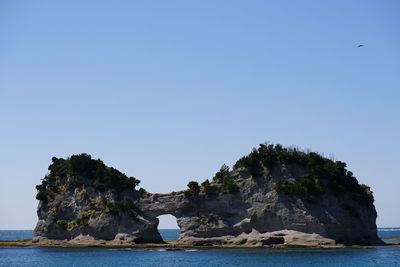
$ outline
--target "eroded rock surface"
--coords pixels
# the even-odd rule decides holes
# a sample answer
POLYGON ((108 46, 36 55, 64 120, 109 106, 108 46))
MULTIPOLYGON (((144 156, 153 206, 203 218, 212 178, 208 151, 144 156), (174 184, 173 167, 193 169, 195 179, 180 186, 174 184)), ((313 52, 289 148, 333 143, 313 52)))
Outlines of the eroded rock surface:
POLYGON ((39 220, 34 234, 38 237, 71 240, 88 235, 92 238, 120 242, 147 243, 163 242, 157 230, 158 215, 169 214, 175 216, 181 231, 179 243, 189 245, 235 245, 258 246, 273 245, 328 246, 338 244, 378 245, 383 243, 377 236, 376 217, 372 194, 367 187, 359 184, 342 162, 335 162, 314 153, 299 152, 299 150, 265 145, 238 161, 232 171, 224 167, 214 177, 211 182, 207 181, 201 185, 190 184, 189 189, 168 194, 153 194, 133 187, 117 192, 112 189, 89 182, 60 191, 59 187, 71 184, 71 179, 90 179, 85 172, 77 174, 73 172, 65 176, 53 174, 57 190, 46 189, 49 199, 40 201, 38 209, 39 220), (114 204, 109 203, 126 203, 113 211, 114 204))
POLYGON ((121 238, 125 233, 125 239, 138 243, 158 243, 163 241, 157 229, 158 220, 146 214, 135 205, 141 197, 142 192, 134 188, 140 182, 133 177, 129 177, 112 168, 105 166, 101 160, 94 160, 87 154, 73 156, 67 160, 54 158, 49 168, 50 172, 43 180, 41 185, 37 186, 39 203, 37 212, 39 220, 34 231, 35 238, 40 241, 39 237, 60 240, 72 240, 80 236, 84 236, 107 241, 121 238))
MULTIPOLYGON (((196 238, 212 238, 225 236, 235 244, 233 237, 251 233, 255 231, 259 233, 261 242, 263 233, 273 232, 285 229, 311 234, 317 234, 343 244, 378 244, 382 242, 377 238, 376 219, 376 212, 374 207, 359 204, 346 195, 341 198, 328 195, 322 196, 317 203, 310 203, 297 197, 279 193, 274 188, 274 182, 283 177, 250 177, 246 170, 230 173, 240 189, 237 193, 228 193, 220 195, 208 195, 201 193, 197 195, 188 197, 182 192, 170 194, 148 194, 139 200, 139 207, 149 215, 154 217, 164 214, 171 214, 175 216, 181 231, 180 242, 197 244, 196 238), (341 206, 344 204, 353 206, 358 212, 357 216, 350 213, 341 206)), ((218 243, 218 239, 212 239, 214 244, 218 243)), ((220 244, 226 244, 223 237, 220 244)))

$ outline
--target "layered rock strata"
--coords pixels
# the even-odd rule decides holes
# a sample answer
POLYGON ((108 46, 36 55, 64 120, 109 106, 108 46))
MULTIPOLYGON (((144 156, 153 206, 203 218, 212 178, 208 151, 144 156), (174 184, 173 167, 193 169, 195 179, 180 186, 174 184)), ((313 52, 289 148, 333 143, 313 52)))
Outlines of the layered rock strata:
MULTIPOLYGON (((366 186, 360 185, 342 162, 327 159, 315 153, 303 152, 293 148, 289 149, 271 145, 261 145, 259 149, 240 159, 231 171, 225 166, 209 181, 199 184, 192 182, 187 190, 165 194, 152 194, 142 189, 135 190, 138 180, 129 178, 113 169, 105 166, 102 174, 94 174, 98 169, 95 163, 75 169, 69 165, 70 158, 62 161, 55 159, 50 167, 50 173, 39 188, 39 193, 43 193, 38 206, 38 215, 39 219, 35 232, 36 239, 63 239, 72 240, 80 236, 86 236, 98 240, 110 240, 135 243, 159 243, 163 241, 157 229, 159 215, 170 214, 176 217, 181 232, 178 243, 188 245, 243 245, 248 246, 259 245, 277 245, 282 244, 311 246, 343 244, 350 245, 377 245, 383 242, 377 237, 376 214, 371 190, 366 186), (112 169, 114 176, 106 172, 112 169), (126 184, 123 179, 132 179, 126 184), (112 188, 117 183, 118 190, 112 188)), ((95 161, 86 155, 90 162, 95 161)))

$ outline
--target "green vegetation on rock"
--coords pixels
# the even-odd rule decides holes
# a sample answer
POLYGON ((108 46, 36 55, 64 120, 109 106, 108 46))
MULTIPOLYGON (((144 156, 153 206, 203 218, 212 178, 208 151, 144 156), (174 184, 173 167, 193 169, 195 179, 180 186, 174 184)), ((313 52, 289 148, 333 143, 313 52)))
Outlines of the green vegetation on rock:
POLYGON ((287 194, 292 195, 296 195, 305 199, 310 202, 316 203, 319 199, 319 197, 323 195, 324 191, 318 179, 311 175, 307 175, 300 178, 300 179, 293 181, 287 180, 283 181, 277 181, 275 190, 281 191, 287 194))
POLYGON ((199 186, 198 182, 192 181, 188 182, 188 189, 184 193, 187 197, 199 195, 200 192, 208 196, 216 196, 220 194, 231 194, 236 193, 240 190, 235 181, 231 176, 230 168, 227 165, 223 164, 220 169, 215 175, 212 182, 207 179, 199 186))
POLYGON ((92 218, 100 216, 102 213, 102 211, 94 210, 87 210, 85 211, 79 212, 77 217, 77 221, 76 221, 78 225, 82 225, 85 226, 89 224, 89 220, 92 218))
POLYGON ((213 196, 218 194, 218 189, 215 185, 211 184, 209 180, 207 179, 202 183, 201 184, 201 191, 205 194, 209 196, 213 196))
POLYGON ((224 182, 222 189, 222 193, 234 193, 238 192, 239 188, 236 184, 234 180, 231 178, 229 177, 225 179, 224 182))
POLYGON ((224 179, 228 177, 229 177, 230 173, 230 167, 225 164, 223 164, 220 169, 215 175, 213 179, 215 181, 223 182, 224 179))
POLYGON ((314 152, 302 151, 297 148, 286 148, 281 145, 265 144, 260 144, 259 149, 254 149, 250 154, 239 159, 234 165, 234 169, 246 168, 253 177, 257 177, 265 175, 274 170, 279 171, 284 166, 297 166, 305 169, 308 172, 303 176, 295 181, 288 180, 276 182, 276 190, 289 195, 296 195, 305 199, 311 202, 317 202, 320 196, 327 193, 337 196, 342 196, 348 193, 353 200, 363 205, 372 205, 374 201, 372 194, 367 186, 359 184, 353 173, 347 170, 344 162, 338 161, 334 161, 314 152))
POLYGON ((198 195, 200 191, 200 187, 198 183, 199 182, 193 181, 191 181, 187 184, 188 190, 185 191, 185 195, 188 196, 196 196, 198 195))
POLYGON ((74 155, 66 159, 52 157, 52 163, 49 167, 49 174, 44 177, 41 184, 36 186, 37 192, 36 199, 43 201, 47 201, 49 197, 53 193, 57 194, 69 190, 73 190, 77 187, 81 186, 92 187, 101 191, 111 191, 115 193, 120 193, 124 191, 134 189, 141 181, 133 177, 127 177, 126 175, 111 167, 107 167, 100 159, 94 160, 87 154, 82 154, 78 155, 74 155))
POLYGON ((234 193, 238 192, 239 188, 234 181, 231 176, 230 169, 227 165, 223 164, 220 169, 215 175, 213 179, 213 180, 217 182, 222 183, 222 187, 221 188, 220 193, 224 194, 225 193, 234 193))
POLYGON ((135 200, 141 195, 134 189, 141 182, 133 177, 129 177, 115 169, 107 166, 99 159, 93 160, 90 155, 84 154, 74 155, 66 159, 52 157, 52 163, 49 167, 49 173, 42 179, 42 183, 36 186, 37 192, 36 198, 41 201, 44 207, 49 206, 49 212, 55 220, 57 227, 63 230, 70 231, 77 227, 83 228, 89 226, 92 219, 98 218, 103 215, 115 218, 126 215, 135 220, 141 212, 135 205, 135 200))

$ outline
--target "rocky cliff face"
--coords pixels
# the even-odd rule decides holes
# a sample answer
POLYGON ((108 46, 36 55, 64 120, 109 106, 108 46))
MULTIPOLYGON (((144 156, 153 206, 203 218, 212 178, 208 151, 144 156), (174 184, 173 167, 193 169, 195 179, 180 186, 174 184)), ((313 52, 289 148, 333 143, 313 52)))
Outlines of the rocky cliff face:
POLYGON ((52 158, 53 163, 49 166, 50 173, 46 175, 41 184, 37 186, 39 203, 37 212, 39 220, 34 231, 35 239, 44 238, 62 240, 68 240, 76 238, 82 235, 87 235, 97 239, 108 240, 119 239, 137 242, 148 242, 153 243, 162 242, 162 238, 157 230, 158 220, 152 217, 148 217, 136 204, 144 190, 139 191, 134 188, 141 182, 132 177, 127 176, 112 168, 105 166, 101 160, 94 160, 87 154, 73 156, 67 160, 52 158))
MULTIPOLYGON (((188 183, 188 190, 166 194, 153 194, 132 188, 116 192, 110 189, 103 191, 89 184, 56 193, 47 201, 41 200, 38 209, 39 221, 34 235, 55 239, 71 239, 81 234, 87 234, 97 239, 111 240, 120 238, 135 242, 163 242, 157 231, 158 215, 171 214, 175 216, 181 231, 180 243, 191 245, 233 244, 238 245, 246 245, 295 244, 304 243, 316 245, 329 244, 355 244, 370 245, 381 244, 381 240, 377 237, 376 214, 372 194, 366 186, 360 185, 342 162, 334 162, 315 153, 308 153, 271 145, 261 145, 259 149, 240 159, 235 165, 232 171, 224 165, 211 181, 206 181, 200 185, 195 182, 188 183), (124 205, 118 210, 112 211, 113 203, 128 201, 130 205, 124 205)), ((70 178, 60 178, 60 186, 70 184, 70 178)))
MULTIPOLYGON (((227 193, 220 195, 208 195, 200 192, 198 195, 186 197, 184 191, 172 194, 149 194, 140 200, 140 207, 153 217, 163 214, 171 214, 175 216, 181 231, 180 242, 208 244, 207 238, 218 237, 227 237, 219 242, 212 239, 208 240, 211 244, 229 242, 229 240, 243 233, 250 233, 255 230, 260 233, 279 231, 284 229, 297 231, 311 234, 315 233, 343 244, 378 244, 376 225, 376 212, 373 206, 360 205, 349 196, 343 196, 339 198, 329 195, 325 195, 316 203, 311 203, 298 197, 278 192, 274 189, 276 181, 283 178, 279 176, 251 177, 247 171, 240 170, 230 173, 240 189, 237 193, 227 193), (358 214, 353 214, 343 207, 345 205, 351 207, 352 211, 358 214)), ((211 183, 212 186, 223 186, 217 183, 211 183)))

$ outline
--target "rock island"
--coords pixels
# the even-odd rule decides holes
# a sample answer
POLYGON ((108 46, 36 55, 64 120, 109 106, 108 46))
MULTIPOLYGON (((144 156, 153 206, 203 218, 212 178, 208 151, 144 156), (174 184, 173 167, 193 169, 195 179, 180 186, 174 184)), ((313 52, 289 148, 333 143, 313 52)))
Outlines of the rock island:
POLYGON ((303 151, 294 147, 287 148, 280 145, 262 144, 249 154, 239 159, 231 169, 225 165, 212 177, 199 184, 195 181, 188 181, 187 189, 166 194, 151 193, 142 188, 138 188, 140 181, 104 164, 100 159, 94 159, 88 154, 73 155, 65 159, 53 157, 48 173, 36 188, 39 202, 37 211, 38 219, 32 242, 50 244, 54 242, 69 244, 107 245, 118 244, 134 246, 140 244, 160 244, 165 243, 157 229, 159 215, 170 214, 176 217, 181 236, 174 246, 302 246, 379 245, 384 243, 377 237, 376 214, 373 195, 369 187, 358 183, 352 172, 347 170, 344 162, 329 159, 315 152, 303 151))

